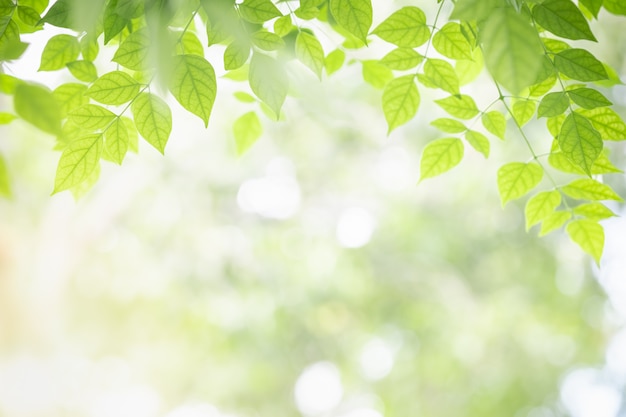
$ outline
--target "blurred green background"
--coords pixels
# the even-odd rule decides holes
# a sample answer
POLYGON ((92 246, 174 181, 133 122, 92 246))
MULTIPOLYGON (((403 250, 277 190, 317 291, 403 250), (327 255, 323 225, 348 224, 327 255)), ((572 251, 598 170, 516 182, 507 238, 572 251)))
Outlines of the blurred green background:
MULTIPOLYGON (((355 63, 321 84, 306 76, 293 82, 297 99, 288 99, 283 122, 264 121, 264 135, 245 156, 237 158, 230 128, 236 118, 250 109, 227 93, 247 87, 224 81, 208 132, 191 115, 175 111, 175 128, 164 158, 143 143, 139 155, 130 155, 122 167, 103 165, 100 183, 76 202, 68 192, 50 197, 58 153, 50 152, 55 141, 20 122, 0 127, 0 148, 8 160, 15 198, 0 202, 0 417, 153 417, 256 417, 319 416, 323 417, 488 416, 543 417, 624 417, 622 400, 626 373, 626 333, 618 333, 626 317, 625 223, 618 219, 609 224, 606 254, 600 271, 560 232, 541 239, 523 229, 523 201, 500 208, 494 175, 502 159, 525 160, 529 156, 513 134, 507 143, 492 143, 492 161, 470 151, 455 172, 417 185, 420 150, 439 134, 427 125, 437 114, 425 91, 420 116, 388 138, 379 105, 380 92, 359 82, 360 65, 355 63)), ((617 22, 593 29, 601 37, 625 43, 617 22)), ((623 72, 623 50, 599 51, 599 55, 623 72)), ((623 87, 615 88, 611 99, 625 105, 623 87)), ((487 103, 495 92, 484 92, 487 103)), ((12 106, 4 96, 0 106, 12 106)))

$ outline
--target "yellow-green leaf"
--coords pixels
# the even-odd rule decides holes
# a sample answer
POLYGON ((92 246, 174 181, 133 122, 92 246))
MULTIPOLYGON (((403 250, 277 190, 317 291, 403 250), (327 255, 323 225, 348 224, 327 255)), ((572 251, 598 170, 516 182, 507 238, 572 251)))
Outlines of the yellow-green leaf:
POLYGON ((484 113, 481 118, 482 123, 486 130, 494 135, 499 138, 503 140, 505 139, 506 127, 506 120, 503 114, 497 111, 489 111, 491 112, 484 113))
POLYGON ((472 130, 468 130, 465 134, 465 138, 470 145, 477 151, 481 153, 486 158, 488 158, 490 151, 490 143, 487 137, 481 133, 477 131, 472 130))
POLYGON ((102 151, 102 134, 93 134, 73 141, 65 148, 60 158, 57 169, 53 194, 65 190, 69 189, 85 181, 98 165, 102 151))
POLYGON ((395 79, 389 82, 385 88, 382 98, 382 104, 383 110, 388 126, 388 134, 397 127, 411 120, 416 114, 420 101, 420 96, 413 75, 407 75, 395 79))
POLYGON ((214 70, 211 64, 205 59, 197 55, 179 55, 174 58, 174 67, 170 83, 170 90, 178 102, 186 109, 199 117, 204 121, 205 127, 208 126, 209 119, 216 96, 217 90, 216 79, 214 70))
POLYGON ((96 66, 92 62, 83 60, 68 62, 66 65, 74 77, 81 81, 88 82, 92 82, 98 78, 96 66))
POLYGON ((45 132, 57 135, 61 133, 61 125, 62 111, 60 106, 51 92, 46 88, 35 85, 23 84, 18 84, 15 89, 14 98, 14 107, 16 114, 26 121, 45 132))
POLYGON ((136 80, 126 73, 119 71, 112 71, 98 78, 92 85, 87 92, 88 96, 97 101, 104 104, 115 105, 121 105, 133 99, 138 94, 140 86, 136 80))
POLYGON ((597 264, 599 264, 603 251, 605 235, 603 227, 595 221, 587 220, 576 220, 571 222, 567 225, 566 230, 572 241, 579 245, 584 251, 593 257, 597 264))
POLYGON ((472 60, 471 46, 461 31, 461 25, 455 22, 447 22, 433 37, 432 43, 435 49, 444 56, 456 60, 461 59, 472 60))
POLYGON ((121 165, 128 150, 129 140, 129 135, 127 127, 124 121, 118 118, 109 126, 105 133, 104 140, 105 138, 104 147, 104 155, 111 161, 121 165))
POLYGON ((80 46, 78 40, 74 36, 63 34, 51 37, 43 49, 39 71, 51 71, 61 69, 69 62, 76 60, 80 52, 80 46))
POLYGON ((444 138, 435 140, 427 144, 423 151, 420 163, 420 181, 437 176, 451 169, 460 163, 463 157, 464 151, 464 147, 462 141, 457 138, 444 138))
POLYGON ((424 65, 424 74, 430 83, 434 86, 452 94, 459 94, 460 85, 457 74, 451 64, 446 61, 439 59, 428 59, 424 65))
POLYGON ((502 166, 498 171, 497 176, 498 189, 500 194, 502 205, 504 205, 509 201, 522 197, 538 185, 543 176, 543 170, 537 163, 527 163, 513 162, 502 166))
POLYGON ((116 114, 105 108, 97 105, 87 104, 69 111, 68 119, 85 130, 92 130, 104 128, 116 118, 116 114))
POLYGON ((461 94, 459 95, 454 95, 443 99, 435 100, 435 102, 447 112, 453 116, 463 119, 471 119, 480 113, 474 100, 470 96, 461 94))
POLYGON ((329 9, 332 15, 338 24, 353 35, 365 43, 370 28, 372 23, 372 7, 371 0, 329 0, 329 9))
POLYGON ((87 91, 87 85, 76 83, 67 83, 59 86, 53 91, 53 95, 60 106, 60 109, 63 117, 65 117, 69 111, 87 104, 89 103, 89 99, 85 94, 87 91))
POLYGON ((276 17, 282 16, 281 12, 276 7, 271 0, 244 0, 244 2, 239 5, 239 11, 243 19, 253 23, 262 23, 276 17))
POLYGON ((150 36, 147 29, 141 29, 133 33, 125 39, 114 54, 113 61, 131 70, 142 70, 148 67, 149 57, 150 36))
POLYGON ((550 191, 545 191, 537 194, 528 200, 525 207, 526 231, 534 225, 549 217, 558 207, 561 203, 561 194, 555 190, 550 191))
POLYGON ((575 112, 571 112, 566 118, 561 128, 558 139, 560 148, 565 156, 572 162, 588 174, 591 174, 592 165, 603 149, 603 143, 601 135, 592 125, 587 118, 575 112))
POLYGON ((258 139, 262 133, 262 127, 259 118, 255 112, 248 112, 237 119, 233 125, 233 130, 235 141, 237 155, 243 155, 258 139))
POLYGON ((295 44, 295 51, 297 59, 309 68, 321 79, 322 73, 324 66, 324 52, 320 43, 315 36, 306 32, 302 31, 297 36, 295 44))
MULTIPOLYGON (((430 30, 426 23, 426 17, 423 11, 417 7, 411 6, 407 6, 396 11, 375 28, 372 33, 384 40, 398 46, 411 48, 418 47, 425 43, 430 38, 430 30)), ((357 36, 364 40, 364 37, 357 36)))
POLYGON ((286 98, 289 86, 289 82, 283 65, 279 64, 275 59, 263 54, 258 53, 254 53, 250 62, 249 75, 249 83, 251 88, 255 95, 270 107, 277 117, 280 115, 280 110, 286 98))
POLYGON ((589 178, 582 178, 573 181, 566 186, 562 187, 562 191, 569 196, 575 199, 589 200, 593 201, 600 200, 611 200, 622 201, 622 198, 609 186, 593 179, 589 178))
POLYGON ((156 95, 149 93, 142 93, 131 103, 131 110, 134 117, 135 125, 138 131, 145 140, 163 154, 172 128, 172 118, 171 111, 167 104, 156 95))
POLYGON ((555 230, 559 228, 568 221, 571 217, 571 212, 567 211, 555 211, 542 221, 541 228, 538 236, 544 236, 555 230))

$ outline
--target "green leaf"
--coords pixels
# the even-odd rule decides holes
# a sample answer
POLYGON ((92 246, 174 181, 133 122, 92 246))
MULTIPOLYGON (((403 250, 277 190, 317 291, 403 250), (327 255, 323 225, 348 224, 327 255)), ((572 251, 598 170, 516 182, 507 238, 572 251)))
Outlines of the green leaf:
POLYGON ((446 61, 438 59, 428 59, 424 65, 424 74, 427 78, 434 86, 452 94, 459 94, 460 88, 458 77, 452 65, 446 61))
POLYGON ((572 181, 569 185, 562 187, 562 191, 569 196, 575 199, 589 200, 593 201, 600 200, 611 200, 622 201, 622 198, 609 186, 593 179, 589 178, 583 178, 572 181))
POLYGON ((622 0, 604 0, 603 3, 604 8, 611 13, 618 15, 622 15, 622 16, 626 15, 626 4, 624 4, 622 0))
POLYGON ((38 26, 39 22, 42 19, 37 11, 30 7, 22 6, 18 6, 17 13, 21 21, 30 26, 38 26))
POLYGON ((252 90, 256 96, 269 106, 278 118, 282 106, 286 98, 289 87, 289 83, 287 75, 283 66, 274 59, 266 55, 258 53, 254 53, 250 62, 249 77, 249 83, 252 90))
POLYGON ((589 52, 583 49, 565 49, 554 56, 554 64, 559 72, 572 79, 582 81, 594 81, 607 79, 608 75, 602 63, 598 60, 589 52))
POLYGON ((313 35, 303 31, 301 31, 296 38, 295 47, 295 51, 297 59, 313 71, 321 81, 322 72, 324 65, 324 52, 320 43, 317 38, 313 35))
POLYGON ((9 20, 5 30, 4 35, 0 37, 0 61, 14 60, 20 58, 28 46, 30 44, 20 41, 20 29, 14 20, 9 20))
POLYGON ((84 59, 93 62, 97 58, 99 51, 99 46, 96 38, 92 36, 87 35, 83 36, 79 42, 82 55, 84 59))
POLYGON ((105 132, 104 153, 108 159, 117 164, 121 165, 128 150, 129 142, 129 136, 128 129, 124 121, 118 118, 117 117, 105 132))
POLYGON ((98 166, 102 151, 102 134, 94 134, 72 141, 64 150, 60 158, 57 168, 54 187, 53 194, 65 190, 69 189, 85 181, 98 166))
POLYGON ((483 57, 482 52, 479 48, 475 48, 472 53, 472 60, 467 60, 463 59, 461 60, 457 60, 455 64, 455 71, 457 74, 461 85, 466 85, 470 83, 476 79, 482 72, 484 68, 484 61, 483 57))
POLYGON ((591 175, 600 174, 619 173, 623 173, 623 171, 616 167, 609 159, 604 153, 601 153, 595 161, 591 169, 591 175))
POLYGON ((543 170, 537 163, 525 163, 515 162, 504 165, 498 170, 497 177, 498 187, 503 207, 509 201, 522 197, 538 185, 543 176, 543 170))
POLYGON ((502 0, 457 0, 455 4, 454 9, 449 19, 469 21, 475 20, 479 21, 488 17, 492 14, 494 9, 501 7, 504 5, 502 0))
POLYGON ((270 0, 244 0, 244 2, 239 5, 239 11, 243 19, 253 23, 263 23, 276 17, 282 16, 282 14, 270 0))
POLYGON ((522 126, 531 120, 536 108, 536 103, 532 100, 516 100, 513 104, 512 109, 512 113, 513 117, 519 126, 522 126))
POLYGON ((453 22, 447 22, 433 37, 432 43, 435 49, 444 56, 455 60, 462 59, 471 60, 472 58, 471 47, 465 36, 462 34, 460 24, 453 22))
POLYGON ((603 140, 611 140, 620 141, 626 139, 626 125, 620 116, 613 110, 607 107, 597 108, 591 110, 581 110, 579 113, 588 118, 596 129, 601 135, 603 140))
POLYGON ((482 123, 486 130, 494 135, 499 138, 503 140, 505 139, 506 127, 506 120, 503 114, 497 111, 491 111, 482 115, 481 119, 482 123))
POLYGON ((53 95, 60 107, 62 117, 65 117, 69 111, 78 107, 85 105, 89 103, 89 98, 85 94, 87 91, 87 85, 76 83, 67 83, 59 86, 53 91, 53 95))
POLYGON ((471 96, 461 94, 459 95, 454 95, 443 99, 435 100, 436 103, 451 115, 461 119, 470 119, 479 114, 479 110, 471 96))
POLYGON ((131 70, 144 70, 147 66, 149 56, 150 36, 147 29, 141 29, 133 33, 125 39, 114 54, 113 61, 131 70))
POLYGON ((588 174, 590 174, 593 163, 600 154, 603 148, 603 144, 601 135, 592 125, 586 117, 574 112, 567 116, 562 126, 558 137, 559 145, 564 155, 572 162, 588 174))
POLYGON ((380 63, 388 67, 393 70, 398 70, 402 71, 411 69, 417 66, 423 61, 424 57, 414 50, 410 48, 397 48, 388 53, 381 59, 380 63))
POLYGON ((63 35, 56 35, 49 39, 43 50, 40 64, 39 71, 51 71, 61 69, 69 62, 76 60, 80 52, 80 46, 78 41, 74 36, 62 34, 63 35))
POLYGON ((188 54, 192 54, 204 57, 204 48, 202 44, 198 38, 195 34, 189 31, 185 31, 180 39, 176 44, 176 54, 179 55, 188 54))
POLYGON ((24 120, 45 132, 57 135, 61 133, 61 108, 51 92, 46 88, 34 85, 24 84, 18 84, 15 89, 14 98, 14 104, 15 112, 24 120))
POLYGON ((598 14, 602 6, 603 2, 603 0, 579 0, 579 4, 583 6, 596 18, 598 18, 598 14))
POLYGON ((117 7, 118 1, 116 0, 109 1, 105 10, 103 19, 104 41, 105 45, 112 39, 117 35, 130 23, 130 19, 124 16, 117 13, 117 7))
POLYGON ((234 97, 241 102, 246 103, 253 103, 257 101, 256 98, 249 94, 245 92, 238 91, 238 92, 233 93, 234 97))
POLYGON ((541 192, 529 199, 525 207, 526 229, 527 231, 534 225, 548 218, 558 207, 561 203, 561 194, 555 190, 547 191, 541 192))
POLYGON ((68 118, 72 122, 86 130, 90 130, 101 129, 105 127, 117 117, 114 113, 100 106, 91 104, 88 104, 69 111, 68 118))
POLYGON ((466 131, 467 127, 462 123, 457 120, 448 118, 440 118, 429 123, 436 128, 444 132, 449 133, 461 133, 466 131))
POLYGON ((481 28, 482 47, 487 68, 497 81, 514 94, 534 83, 542 67, 543 53, 543 48, 536 30, 530 24, 528 20, 510 7, 494 9, 481 28))
POLYGON ((617 215, 603 204, 598 202, 593 202, 580 205, 574 208, 574 213, 578 215, 586 217, 592 220, 601 220, 612 217, 617 215))
POLYGON ((230 43, 224 52, 224 66, 225 70, 233 70, 237 69, 241 67, 245 64, 248 59, 250 55, 250 45, 245 42, 237 41, 237 40, 230 43))
MULTIPOLYGON (((375 28, 372 33, 384 40, 400 47, 414 48, 423 45, 430 37, 430 30, 426 23, 426 17, 423 11, 417 7, 409 6, 400 9, 396 11, 375 28)), ((362 37, 357 35, 360 39, 364 40, 367 33, 362 37)), ((371 23, 371 8, 370 10, 370 25, 371 23)), ((330 1, 332 6, 333 0, 330 1)), ((342 0, 345 2, 349 0, 342 0)))
POLYGON ((203 120, 206 128, 217 93, 217 87, 214 69, 208 61, 202 57, 195 55, 179 55, 174 58, 174 65, 169 88, 175 98, 183 107, 203 120))
POLYGON ((87 92, 88 96, 97 101, 104 104, 115 105, 121 105, 133 99, 138 93, 140 87, 136 80, 126 73, 119 71, 112 71, 102 76, 95 81, 87 92))
POLYGON ((138 154, 138 141, 139 137, 137 129, 134 121, 127 117, 120 117, 126 127, 129 138, 128 143, 128 150, 138 154))
POLYGON ((555 93, 550 93, 543 97, 539 105, 537 112, 537 117, 554 117, 562 114, 566 111, 570 104, 569 99, 565 92, 553 92, 555 93))
MULTIPOLYGON (((270 51, 278 50, 285 47, 285 43, 283 39, 277 34, 266 31, 258 31, 253 33, 251 37, 251 41, 254 45, 263 50, 270 51)), ((289 18, 289 16, 285 16, 285 17, 289 18)))
POLYGON ((564 114, 553 117, 549 117, 546 122, 546 125, 548 130, 552 136, 556 138, 560 133, 561 127, 566 117, 564 114))
POLYGON ((12 193, 9 178, 8 171, 5 160, 0 154, 0 195, 6 197, 11 197, 12 193))
POLYGON ((98 78, 96 66, 92 62, 83 60, 68 62, 66 65, 74 77, 81 81, 88 82, 92 82, 98 78))
POLYGON ((606 98, 603 94, 596 90, 588 88, 577 88, 572 90, 568 90, 567 93, 573 102, 583 108, 588 109, 592 109, 596 108, 601 107, 611 106, 613 103, 606 98))
POLYGON ((569 0, 546 0, 541 3, 536 5, 532 11, 535 21, 544 28, 556 35, 564 38, 576 40, 581 39, 597 41, 590 29, 586 19, 576 5, 569 0))
POLYGON ((460 163, 463 157, 464 151, 464 147, 462 141, 457 138, 444 138, 432 141, 426 145, 421 156, 420 167, 420 181, 437 176, 451 169, 460 163))
POLYGON ((237 119, 233 125, 233 130, 235 141, 237 155, 242 156, 258 139, 262 133, 262 127, 259 118, 255 112, 248 112, 237 119))
POLYGON ((329 0, 329 10, 336 21, 340 26, 365 43, 370 28, 372 23, 372 13, 373 15, 371 0, 329 0))
POLYGON ((16 117, 16 116, 10 113, 2 112, 0 112, 0 125, 8 124, 17 118, 16 117))
POLYGON ((145 140, 163 154, 172 129, 172 118, 171 111, 167 104, 159 97, 150 93, 142 93, 131 103, 131 109, 137 130, 145 140))
POLYGON ((345 53, 340 49, 336 49, 327 55, 324 62, 324 66, 326 70, 327 75, 330 75, 340 69, 343 65, 345 61, 345 53))
POLYGON ((22 80, 13 76, 6 74, 0 74, 0 92, 6 94, 14 94, 15 90, 17 86, 24 83, 22 80))
POLYGON ((387 67, 374 60, 368 60, 362 62, 362 74, 364 81, 365 81, 374 87, 380 89, 384 88, 391 79, 393 79, 393 72, 387 67))
POLYGON ((274 31, 278 36, 283 37, 290 33, 293 30, 297 28, 292 24, 291 15, 286 15, 277 19, 274 23, 274 31))
POLYGON ((388 134, 396 128, 412 119, 416 114, 420 101, 420 96, 413 75, 407 75, 396 78, 390 81, 385 88, 382 98, 382 104, 383 110, 388 126, 388 134))
POLYGON ((472 147, 477 151, 484 155, 485 159, 489 157, 490 149, 490 143, 487 137, 481 133, 473 130, 468 130, 465 134, 465 138, 472 147))
POLYGON ((72 8, 71 1, 69 0, 57 0, 50 8, 47 12, 45 16, 44 15, 39 24, 48 23, 54 26, 72 29, 76 29, 70 12, 72 8))
POLYGON ((576 220, 571 222, 567 225, 566 230, 572 241, 579 245, 584 251, 593 257, 597 264, 599 264, 603 251, 605 235, 604 237, 604 228, 596 222, 589 220, 576 220))
MULTIPOLYGON (((583 175, 587 173, 572 162, 561 152, 553 149, 548 158, 549 163, 555 168, 564 172, 583 175)), ((591 168, 591 174, 594 175, 599 174, 618 173, 622 172, 611 163, 607 156, 601 153, 594 162, 591 168)))
POLYGON ((543 220, 539 234, 539 236, 544 236, 555 230, 559 228, 568 221, 571 217, 571 213, 568 211, 556 211, 543 220))

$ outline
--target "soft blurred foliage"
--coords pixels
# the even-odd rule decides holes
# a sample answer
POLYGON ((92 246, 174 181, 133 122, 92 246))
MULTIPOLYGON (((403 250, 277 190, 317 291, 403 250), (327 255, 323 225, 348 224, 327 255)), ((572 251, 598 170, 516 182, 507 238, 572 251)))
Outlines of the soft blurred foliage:
MULTIPOLYGON (((418 118, 389 138, 378 108, 379 92, 351 81, 359 68, 352 67, 320 85, 313 77, 302 79, 281 123, 264 120, 265 134, 246 155, 238 159, 228 127, 245 110, 227 94, 219 96, 208 132, 191 116, 179 111, 165 158, 145 145, 120 168, 105 164, 99 184, 76 203, 69 193, 49 197, 56 158, 49 150, 54 142, 20 122, 1 129, 1 145, 13 174, 14 199, 0 204, 0 417, 64 416, 114 417, 313 416, 361 417, 448 416, 508 416, 551 417, 569 415, 559 398, 559 386, 569 369, 602 364, 607 339, 619 323, 589 270, 588 261, 560 232, 541 240, 524 230, 521 202, 500 208, 494 182, 497 166, 472 153, 454 173, 417 185, 419 150, 437 133, 418 118)), ((503 145, 495 143, 493 152, 504 153, 503 145)))

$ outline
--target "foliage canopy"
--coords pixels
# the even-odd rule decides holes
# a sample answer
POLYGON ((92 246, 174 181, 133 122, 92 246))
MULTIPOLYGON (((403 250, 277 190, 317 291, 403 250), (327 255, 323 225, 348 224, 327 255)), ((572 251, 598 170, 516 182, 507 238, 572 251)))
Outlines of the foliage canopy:
MULTIPOLYGON (((39 71, 68 70, 75 80, 51 89, 6 73, 0 73, 0 93, 13 96, 14 112, 0 112, 0 124, 19 118, 56 137, 60 156, 53 191, 82 192, 97 181, 101 159, 121 164, 127 152, 136 150, 139 135, 163 154, 172 130, 172 112, 156 86, 168 90, 180 105, 208 125, 221 82, 240 82, 243 90, 235 94, 244 103, 259 103, 258 110, 245 112, 233 125, 238 153, 244 153, 261 135, 260 112, 277 119, 290 92, 289 72, 297 63, 320 79, 358 61, 362 66, 363 81, 381 90, 381 109, 390 133, 414 118, 421 106, 423 89, 437 89, 442 97, 434 102, 451 116, 430 121, 445 136, 425 145, 421 160, 421 180, 442 174, 461 163, 468 146, 488 158, 492 137, 503 141, 514 134, 528 145, 528 154, 519 161, 506 162, 496 174, 502 205, 530 194, 525 211, 527 229, 541 223, 541 236, 561 227, 599 263, 605 237, 600 221, 615 214, 603 202, 623 199, 603 180, 602 175, 623 172, 610 161, 605 142, 626 140, 626 125, 599 88, 621 83, 614 70, 583 47, 597 40, 588 22, 606 12, 626 16, 623 1, 603 0, 440 0, 436 14, 430 17, 418 5, 401 6, 376 25, 372 0, 99 0, 84 2, 77 0, 0 0, 0 60, 3 64, 20 58, 28 46, 21 35, 54 27, 70 29, 50 37, 42 53, 39 71), (498 94, 486 108, 465 91, 485 66, 498 94), (534 117, 547 120, 543 140, 553 140, 549 154, 538 155, 525 125, 534 117), (359 53, 377 41, 393 45, 389 53, 375 59, 361 59, 359 53), (100 48, 111 48, 117 69, 99 75, 100 48), (223 47, 223 62, 208 62, 205 45, 223 47), (325 47, 328 27, 342 40, 333 50, 325 47), (227 75, 218 81, 214 67, 222 66, 227 75)), ((0 193, 11 194, 4 160, 0 159, 0 193)))

